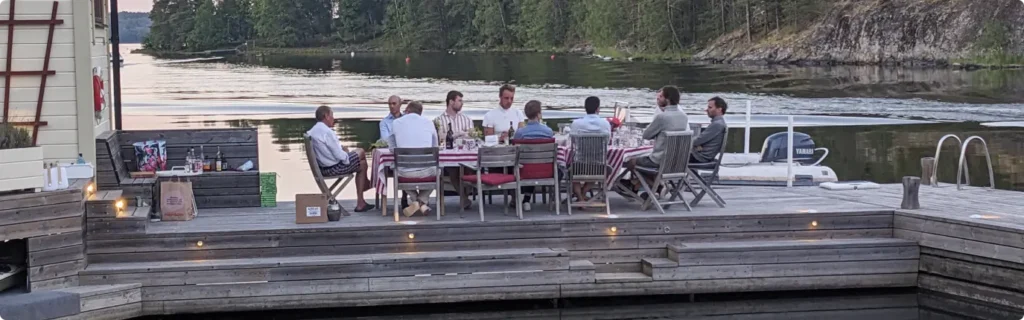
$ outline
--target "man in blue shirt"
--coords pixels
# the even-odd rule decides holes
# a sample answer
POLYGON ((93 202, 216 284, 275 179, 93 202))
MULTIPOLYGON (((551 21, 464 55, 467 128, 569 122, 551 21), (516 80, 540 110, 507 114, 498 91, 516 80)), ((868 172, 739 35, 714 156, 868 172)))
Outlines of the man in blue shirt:
MULTIPOLYGON (((606 119, 599 116, 600 106, 600 101, 598 97, 594 96, 586 98, 584 107, 587 114, 579 119, 574 120, 570 126, 570 130, 571 134, 598 134, 611 135, 611 125, 606 119)), ((590 183, 584 184, 577 184, 573 185, 573 192, 580 201, 589 201, 584 191, 589 190, 594 186, 590 183)))
POLYGON ((402 101, 400 97, 396 95, 392 95, 388 100, 389 114, 384 118, 382 120, 379 125, 380 135, 380 140, 388 142, 393 132, 392 127, 394 120, 400 117, 402 113, 400 113, 402 101))
MULTIPOLYGON (((518 140, 545 139, 554 139, 554 134, 553 130, 541 122, 541 115, 542 107, 540 101, 532 100, 525 105, 524 112, 527 118, 526 125, 515 132, 513 139, 518 140)), ((522 202, 523 210, 527 211, 531 210, 530 205, 530 200, 535 191, 535 187, 522 187, 521 192, 523 196, 522 202)))
POLYGON ((595 96, 590 96, 585 101, 585 109, 587 114, 584 117, 574 120, 570 126, 571 133, 576 134, 593 134, 598 133, 610 135, 611 133, 611 126, 607 120, 599 116, 600 102, 599 98, 595 96))
POLYGON ((532 100, 525 105, 524 112, 527 117, 527 121, 526 125, 515 132, 513 139, 544 139, 553 138, 554 136, 553 130, 541 122, 541 113, 542 107, 540 101, 532 100))

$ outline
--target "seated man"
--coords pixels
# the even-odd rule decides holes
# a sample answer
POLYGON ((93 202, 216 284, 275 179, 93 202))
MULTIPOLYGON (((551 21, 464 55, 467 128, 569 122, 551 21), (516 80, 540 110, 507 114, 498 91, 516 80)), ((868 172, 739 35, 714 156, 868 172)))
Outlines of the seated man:
POLYGON ((524 112, 527 119, 526 125, 517 131, 516 130, 513 139, 549 139, 554 137, 554 133, 552 129, 541 122, 542 118, 541 119, 542 106, 540 102, 532 99, 531 101, 527 102, 524 108, 524 112))
POLYGON ((388 99, 389 114, 380 121, 379 126, 380 136, 379 140, 387 142, 391 137, 393 130, 393 122, 401 116, 401 109, 402 101, 400 97, 396 95, 391 95, 388 99))
POLYGON ((600 98, 592 96, 585 99, 585 107, 586 115, 578 119, 574 120, 570 126, 570 132, 574 134, 592 134, 597 133, 611 135, 611 126, 607 120, 599 116, 600 104, 600 98))
MULTIPOLYGON (((518 140, 545 139, 554 139, 554 134, 553 130, 541 122, 542 105, 539 101, 531 100, 524 106, 524 111, 527 121, 525 126, 515 132, 513 139, 518 140)), ((523 210, 530 211, 530 200, 535 191, 535 187, 522 187, 523 199, 522 197, 523 210)))
MULTIPOLYGON (((598 134, 611 135, 611 125, 606 119, 599 116, 600 108, 600 99, 595 96, 591 96, 585 99, 585 107, 586 115, 578 119, 575 119, 570 126, 570 130, 571 134, 598 134)), ((591 183, 577 184, 573 185, 573 192, 579 201, 590 201, 586 196, 586 192, 593 187, 591 183)))
POLYGON ((719 97, 713 97, 708 102, 706 113, 711 119, 711 124, 698 135, 693 142, 693 149, 690 159, 690 163, 706 163, 713 162, 715 158, 718 154, 724 142, 724 133, 728 129, 723 117, 726 112, 728 107, 726 101, 719 97))
POLYGON ((658 91, 657 100, 658 105, 663 111, 657 114, 652 121, 644 131, 642 137, 648 140, 655 140, 654 147, 650 156, 640 158, 634 161, 636 166, 648 168, 659 168, 662 158, 668 148, 667 143, 663 137, 663 133, 669 131, 689 131, 687 115, 678 108, 673 106, 678 106, 680 98, 680 93, 678 89, 673 86, 667 86, 658 91))
MULTIPOLYGON (((438 135, 433 122, 422 116, 423 106, 417 100, 409 103, 406 109, 406 114, 394 121, 392 143, 397 148, 422 148, 438 146, 438 135)), ((403 209, 403 213, 408 217, 413 215, 417 212, 428 214, 431 209, 427 205, 432 190, 424 191, 408 190, 407 194, 414 200, 409 205, 403 209)), ((435 177, 438 173, 437 168, 405 169, 399 168, 396 172, 397 177, 414 178, 435 177)))
POLYGON ((357 148, 349 150, 342 146, 336 134, 332 128, 335 122, 332 109, 327 106, 321 106, 314 112, 317 122, 307 133, 311 138, 311 145, 316 156, 316 160, 323 176, 338 176, 356 173, 355 183, 357 190, 357 206, 354 212, 363 212, 373 209, 374 205, 367 205, 362 193, 370 189, 371 184, 367 176, 367 165, 364 151, 357 148))
MULTIPOLYGON (((649 126, 643 131, 642 138, 649 140, 655 140, 654 147, 651 154, 648 156, 633 160, 630 165, 632 168, 641 167, 651 169, 659 168, 663 157, 669 147, 663 133, 670 131, 689 131, 687 115, 676 107, 680 99, 680 93, 678 89, 673 86, 667 86, 658 91, 657 100, 657 104, 663 112, 656 114, 649 126)), ((640 174, 649 183, 653 183, 653 178, 644 174, 640 174)), ((640 196, 645 199, 649 196, 645 192, 641 192, 640 196)), ((658 188, 656 185, 651 187, 658 188)))

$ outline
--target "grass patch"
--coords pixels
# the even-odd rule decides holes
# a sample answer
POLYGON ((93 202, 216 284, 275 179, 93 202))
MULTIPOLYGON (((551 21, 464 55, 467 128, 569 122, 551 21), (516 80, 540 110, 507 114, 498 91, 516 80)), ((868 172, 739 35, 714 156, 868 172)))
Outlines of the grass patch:
POLYGON ((952 61, 952 62, 964 65, 975 65, 989 67, 1017 67, 1024 66, 1024 55, 1014 54, 999 50, 987 50, 971 57, 963 59, 957 59, 952 61))

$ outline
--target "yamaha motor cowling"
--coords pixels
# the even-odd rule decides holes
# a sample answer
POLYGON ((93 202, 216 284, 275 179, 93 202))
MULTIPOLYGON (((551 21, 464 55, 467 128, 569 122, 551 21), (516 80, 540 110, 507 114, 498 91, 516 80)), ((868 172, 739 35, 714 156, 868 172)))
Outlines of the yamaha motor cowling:
MULTIPOLYGON (((765 139, 761 153, 761 162, 786 162, 788 156, 786 148, 788 144, 787 132, 780 132, 771 135, 765 139)), ((814 155, 816 147, 812 138, 808 135, 804 133, 794 132, 793 135, 794 148, 793 153, 793 162, 803 165, 816 165, 819 161, 814 160, 814 155)))

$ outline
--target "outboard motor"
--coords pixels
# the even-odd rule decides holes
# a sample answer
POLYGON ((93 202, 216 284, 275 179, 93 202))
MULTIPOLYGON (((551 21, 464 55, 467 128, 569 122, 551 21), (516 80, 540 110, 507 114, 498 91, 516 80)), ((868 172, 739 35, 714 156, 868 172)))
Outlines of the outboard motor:
MULTIPOLYGON (((771 135, 765 139, 761 153, 761 163, 780 162, 786 162, 787 156, 788 132, 780 132, 771 135)), ((817 165, 824 157, 816 161, 814 155, 816 148, 813 139, 808 135, 804 133, 794 132, 793 135, 794 148, 793 153, 793 162, 803 165, 817 165)))

